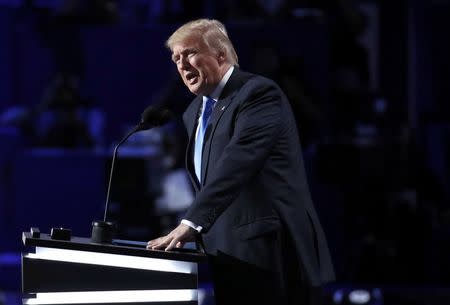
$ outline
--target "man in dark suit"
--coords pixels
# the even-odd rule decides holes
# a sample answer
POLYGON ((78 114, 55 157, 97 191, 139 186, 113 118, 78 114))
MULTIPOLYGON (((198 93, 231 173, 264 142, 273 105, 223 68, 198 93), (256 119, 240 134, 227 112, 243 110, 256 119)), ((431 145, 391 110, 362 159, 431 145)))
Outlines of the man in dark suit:
POLYGON ((200 19, 183 25, 168 39, 167 44, 172 53, 172 58, 186 86, 196 97, 185 112, 183 117, 189 136, 186 165, 196 192, 196 197, 180 225, 167 235, 148 242, 148 249, 170 249, 183 246, 185 242, 201 239, 211 260, 216 300, 216 304, 302 304, 313 303, 321 286, 335 278, 326 240, 309 193, 295 120, 289 102, 278 86, 271 80, 239 70, 237 56, 223 24, 215 20, 200 19))

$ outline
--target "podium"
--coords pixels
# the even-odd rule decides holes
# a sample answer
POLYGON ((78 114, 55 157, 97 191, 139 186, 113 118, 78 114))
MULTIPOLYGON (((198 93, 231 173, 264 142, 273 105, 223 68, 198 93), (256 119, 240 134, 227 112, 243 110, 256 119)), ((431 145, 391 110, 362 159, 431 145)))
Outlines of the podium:
POLYGON ((24 245, 31 248, 29 253, 22 253, 22 290, 24 294, 23 304, 84 304, 110 304, 189 305, 198 304, 198 264, 206 261, 206 255, 189 249, 180 249, 173 251, 146 250, 142 244, 119 240, 113 240, 113 244, 94 244, 89 238, 73 237, 68 241, 52 239, 48 234, 42 234, 38 237, 32 237, 32 233, 24 232, 23 237, 24 245))

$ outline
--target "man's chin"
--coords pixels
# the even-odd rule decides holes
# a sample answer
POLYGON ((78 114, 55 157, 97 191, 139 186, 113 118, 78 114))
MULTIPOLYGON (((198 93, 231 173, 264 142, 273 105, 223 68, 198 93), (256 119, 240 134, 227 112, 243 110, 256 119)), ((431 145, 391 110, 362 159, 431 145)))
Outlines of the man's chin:
POLYGON ((188 86, 188 88, 190 91, 192 93, 196 95, 201 95, 202 93, 202 92, 199 86, 188 86))
POLYGON ((188 88, 190 92, 196 95, 203 95, 205 96, 211 94, 212 90, 212 89, 208 88, 211 87, 204 84, 205 83, 201 84, 197 83, 192 85, 187 85, 188 88))
POLYGON ((189 91, 195 95, 199 95, 200 94, 197 90, 189 88, 189 91))

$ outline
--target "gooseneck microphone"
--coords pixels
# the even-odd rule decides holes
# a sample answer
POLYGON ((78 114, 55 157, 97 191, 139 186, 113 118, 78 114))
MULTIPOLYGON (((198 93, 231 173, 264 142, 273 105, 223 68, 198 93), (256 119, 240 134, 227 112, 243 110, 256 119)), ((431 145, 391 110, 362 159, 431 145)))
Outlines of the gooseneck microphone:
POLYGON ((130 136, 139 131, 146 130, 150 129, 154 127, 160 126, 168 122, 171 118, 171 112, 167 108, 154 106, 151 105, 145 109, 141 116, 141 120, 139 124, 134 127, 120 142, 116 145, 114 149, 111 167, 109 178, 106 201, 105 205, 104 218, 105 223, 106 221, 107 215, 110 198, 110 194, 113 174, 114 168, 115 160, 117 156, 118 149, 130 136))
POLYGON ((93 225, 91 240, 95 242, 104 243, 110 243, 112 240, 112 235, 115 228, 113 223, 106 221, 110 201, 110 197, 113 173, 114 173, 115 162, 119 148, 130 136, 139 131, 146 130, 160 126, 166 123, 172 118, 172 114, 170 110, 163 106, 155 106, 151 105, 146 108, 142 114, 140 123, 138 124, 120 140, 114 149, 110 172, 107 192, 105 206, 104 216, 103 221, 95 221, 91 224, 93 225))

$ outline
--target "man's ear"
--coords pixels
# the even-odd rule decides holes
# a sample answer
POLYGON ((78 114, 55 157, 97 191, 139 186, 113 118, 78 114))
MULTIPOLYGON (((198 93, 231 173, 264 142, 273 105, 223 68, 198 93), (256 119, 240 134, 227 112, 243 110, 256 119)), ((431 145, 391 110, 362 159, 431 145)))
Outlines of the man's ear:
POLYGON ((226 51, 224 50, 220 50, 217 55, 218 60, 219 64, 221 64, 225 62, 226 60, 226 51))

